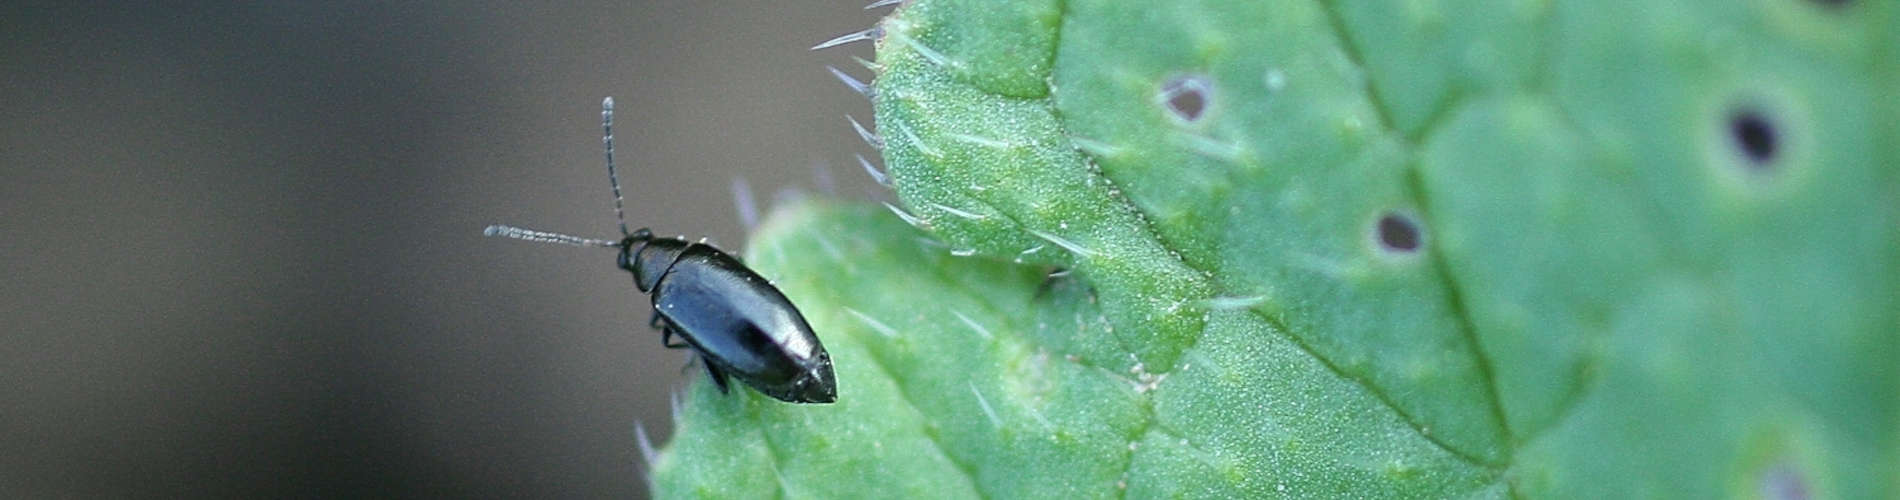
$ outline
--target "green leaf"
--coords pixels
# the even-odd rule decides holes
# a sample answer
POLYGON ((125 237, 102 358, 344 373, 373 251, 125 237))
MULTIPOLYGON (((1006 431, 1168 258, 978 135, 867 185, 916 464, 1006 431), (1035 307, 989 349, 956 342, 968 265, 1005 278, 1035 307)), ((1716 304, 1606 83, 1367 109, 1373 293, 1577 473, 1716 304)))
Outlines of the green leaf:
POLYGON ((1791 0, 1610 5, 1501 0, 1192 2, 914 0, 882 23, 874 106, 901 209, 813 203, 784 209, 761 228, 746 256, 800 306, 834 356, 841 393, 837 405, 790 406, 742 389, 725 396, 697 382, 681 408, 676 436, 654 463, 654 491, 668 497, 1370 497, 1891 496, 1900 492, 1900 131, 1900 3, 1791 0))

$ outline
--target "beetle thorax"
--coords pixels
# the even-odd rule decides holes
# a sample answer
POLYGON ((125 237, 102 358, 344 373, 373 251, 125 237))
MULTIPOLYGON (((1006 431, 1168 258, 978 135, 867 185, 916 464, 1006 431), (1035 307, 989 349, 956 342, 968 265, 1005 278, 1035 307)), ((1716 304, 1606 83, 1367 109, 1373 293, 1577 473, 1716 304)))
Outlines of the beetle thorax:
POLYGON ((659 281, 691 243, 675 238, 652 238, 648 230, 642 229, 624 241, 618 263, 619 267, 632 273, 639 291, 650 294, 659 281))

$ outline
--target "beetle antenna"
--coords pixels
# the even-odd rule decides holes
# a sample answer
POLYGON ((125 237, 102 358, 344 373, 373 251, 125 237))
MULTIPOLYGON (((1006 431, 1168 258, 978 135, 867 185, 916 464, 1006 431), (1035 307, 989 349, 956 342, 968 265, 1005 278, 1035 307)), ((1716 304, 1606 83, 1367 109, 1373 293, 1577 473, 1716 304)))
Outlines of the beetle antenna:
POLYGON ((616 248, 620 246, 620 241, 584 238, 563 234, 538 231, 503 225, 491 225, 484 230, 484 236, 498 236, 534 242, 563 244, 584 247, 596 246, 601 247, 616 248))
POLYGON ((610 182, 614 196, 614 203, 620 231, 624 237, 631 234, 627 228, 624 215, 623 196, 618 180, 614 157, 613 134, 612 129, 613 107, 613 97, 606 97, 602 104, 602 117, 603 139, 606 165, 610 176, 610 182))

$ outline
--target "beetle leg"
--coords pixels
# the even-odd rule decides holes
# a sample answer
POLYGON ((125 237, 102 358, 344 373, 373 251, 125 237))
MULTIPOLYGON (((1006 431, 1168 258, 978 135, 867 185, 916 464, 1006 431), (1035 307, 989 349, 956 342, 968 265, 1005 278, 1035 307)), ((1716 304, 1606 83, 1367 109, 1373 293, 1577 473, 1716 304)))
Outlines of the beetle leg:
POLYGON ((669 326, 662 328, 663 336, 663 346, 672 349, 678 349, 690 347, 690 344, 683 342, 676 343, 671 339, 676 333, 675 329, 669 326))
POLYGON ((669 321, 664 318, 656 308, 649 322, 650 326, 661 331, 663 336, 662 339, 663 346, 672 349, 677 349, 690 347, 690 344, 682 342, 676 343, 672 338, 676 335, 680 335, 669 321))
POLYGON ((704 360, 701 361, 706 367, 709 374, 723 395, 728 392, 728 383, 726 375, 719 369, 711 363, 704 360))

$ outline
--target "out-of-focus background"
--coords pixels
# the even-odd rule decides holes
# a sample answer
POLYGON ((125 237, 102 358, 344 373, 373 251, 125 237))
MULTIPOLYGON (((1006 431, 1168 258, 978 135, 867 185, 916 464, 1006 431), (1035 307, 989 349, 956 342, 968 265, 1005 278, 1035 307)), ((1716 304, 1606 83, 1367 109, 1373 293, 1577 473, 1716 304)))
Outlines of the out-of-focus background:
POLYGON ((649 306, 607 252, 481 237, 482 227, 496 222, 602 237, 616 233, 599 148, 599 100, 616 96, 619 156, 631 222, 667 234, 704 235, 733 250, 745 243, 732 183, 743 176, 763 210, 782 189, 862 199, 878 196, 851 156, 866 150, 843 119, 848 112, 868 122, 868 105, 825 72, 827 63, 869 78, 848 56, 870 56, 868 44, 809 53, 811 44, 871 25, 883 11, 861 11, 863 1, 663 1, 569 3, 483 1, 417 5, 351 1, 156 5, 9 4, 0 8, 0 351, 0 497, 245 496, 626 497, 646 494, 634 423, 643 421, 658 445, 670 434, 667 393, 702 375, 644 326, 649 306))

